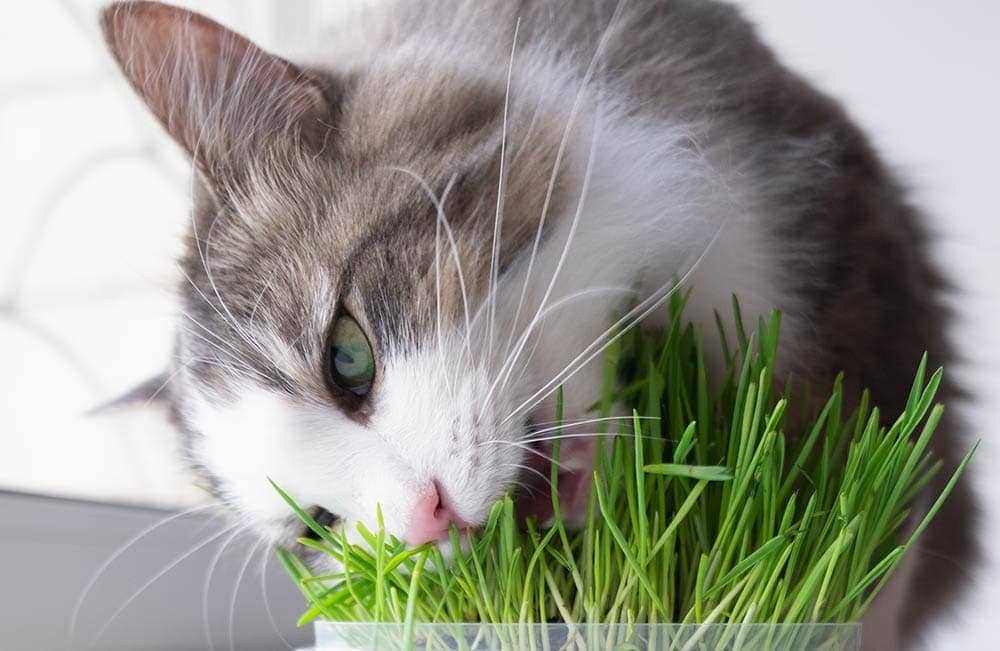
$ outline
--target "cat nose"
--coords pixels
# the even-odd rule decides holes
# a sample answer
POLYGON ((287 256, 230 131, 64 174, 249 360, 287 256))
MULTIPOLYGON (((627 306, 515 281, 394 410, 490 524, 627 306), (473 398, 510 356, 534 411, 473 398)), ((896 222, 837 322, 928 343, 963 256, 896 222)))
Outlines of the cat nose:
POLYGON ((412 546, 418 546, 427 542, 438 542, 448 540, 451 522, 455 524, 460 530, 469 525, 460 518, 450 505, 448 499, 436 480, 428 489, 424 491, 414 507, 409 526, 404 536, 405 542, 412 546))

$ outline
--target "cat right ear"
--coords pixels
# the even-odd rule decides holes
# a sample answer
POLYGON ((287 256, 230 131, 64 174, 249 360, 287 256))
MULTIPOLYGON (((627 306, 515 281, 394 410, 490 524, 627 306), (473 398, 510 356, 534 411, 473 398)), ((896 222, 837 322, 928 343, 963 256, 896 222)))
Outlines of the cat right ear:
POLYGON ((101 11, 101 27, 110 50, 131 85, 175 141, 181 145, 205 174, 222 184, 234 181, 244 162, 279 143, 289 143, 316 153, 324 147, 331 111, 322 80, 284 60, 267 53, 242 36, 203 16, 183 9, 154 2, 117 2, 101 11))

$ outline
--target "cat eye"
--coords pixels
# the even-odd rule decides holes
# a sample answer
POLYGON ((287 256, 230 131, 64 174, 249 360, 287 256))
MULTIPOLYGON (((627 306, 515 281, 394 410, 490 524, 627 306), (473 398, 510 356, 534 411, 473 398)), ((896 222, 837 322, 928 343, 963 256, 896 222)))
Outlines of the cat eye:
POLYGON ((330 379, 335 385, 358 396, 363 396, 368 393, 374 377, 375 363, 372 349, 368 340, 360 326, 353 318, 345 314, 336 319, 329 341, 328 362, 330 379))

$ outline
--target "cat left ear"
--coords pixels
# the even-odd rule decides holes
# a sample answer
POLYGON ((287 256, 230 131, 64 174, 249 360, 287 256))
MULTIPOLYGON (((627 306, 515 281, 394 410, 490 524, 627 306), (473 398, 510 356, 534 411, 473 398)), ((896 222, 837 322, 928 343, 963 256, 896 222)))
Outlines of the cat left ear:
POLYGON ((124 408, 135 407, 161 406, 169 400, 168 387, 170 376, 166 371, 141 382, 124 393, 112 399, 88 409, 84 414, 88 416, 98 415, 124 408))
POLYGON ((284 60, 267 53, 242 36, 201 15, 186 10, 154 2, 117 2, 101 11, 101 24, 108 47, 128 80, 169 134, 187 151, 201 170, 216 181, 225 182, 239 172, 240 164, 276 142, 290 140, 317 153, 324 146, 331 111, 322 80, 284 60))

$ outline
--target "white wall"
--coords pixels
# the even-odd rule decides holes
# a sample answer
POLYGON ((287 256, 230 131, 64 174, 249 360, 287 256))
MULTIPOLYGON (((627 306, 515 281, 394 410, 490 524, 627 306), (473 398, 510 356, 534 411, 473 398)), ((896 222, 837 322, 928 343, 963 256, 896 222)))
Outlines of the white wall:
MULTIPOLYGON (((0 2, 0 216, 0 441, 0 486, 47 493, 162 504, 188 504, 204 498, 204 492, 193 488, 176 452, 176 439, 159 415, 135 412, 104 418, 83 417, 85 411, 164 369, 169 359, 173 313, 172 293, 178 277, 174 263, 187 217, 189 170, 182 156, 129 91, 105 51, 97 26, 98 0, 45 0, 27 3, 0 2)), ((307 11, 292 11, 275 21, 276 9, 311 8, 310 0, 231 2, 189 0, 181 3, 203 10, 270 47, 280 47, 279 33, 299 34, 295 24, 312 25, 307 11)))
MULTIPOLYGON (((169 353, 173 259, 185 218, 185 164, 113 76, 94 33, 95 2, 0 2, 0 305, 16 294, 16 322, 8 309, 0 326, 0 487, 182 505, 201 499, 172 460, 172 435, 151 422, 80 419, 83 409, 161 368, 169 353)), ((999 182, 995 158, 1000 148, 1000 131, 994 122, 1000 113, 1000 4, 968 1, 945 3, 847 0, 835 3, 806 3, 789 0, 743 0, 748 13, 788 63, 843 100, 913 187, 940 231, 938 255, 962 291, 954 298, 959 317, 953 334, 969 362, 959 371, 978 395, 968 410, 975 435, 987 439, 976 462, 976 482, 986 498, 985 540, 1000 540, 998 453, 990 422, 1000 422, 1000 343, 995 324, 1000 314, 1000 226, 993 194, 999 182)), ((992 561, 977 567, 955 569, 973 575, 979 587, 962 611, 966 624, 941 630, 929 648, 999 648, 989 614, 1000 611, 1000 572, 992 561)), ((269 2, 191 2, 265 42, 281 47, 269 2)))

